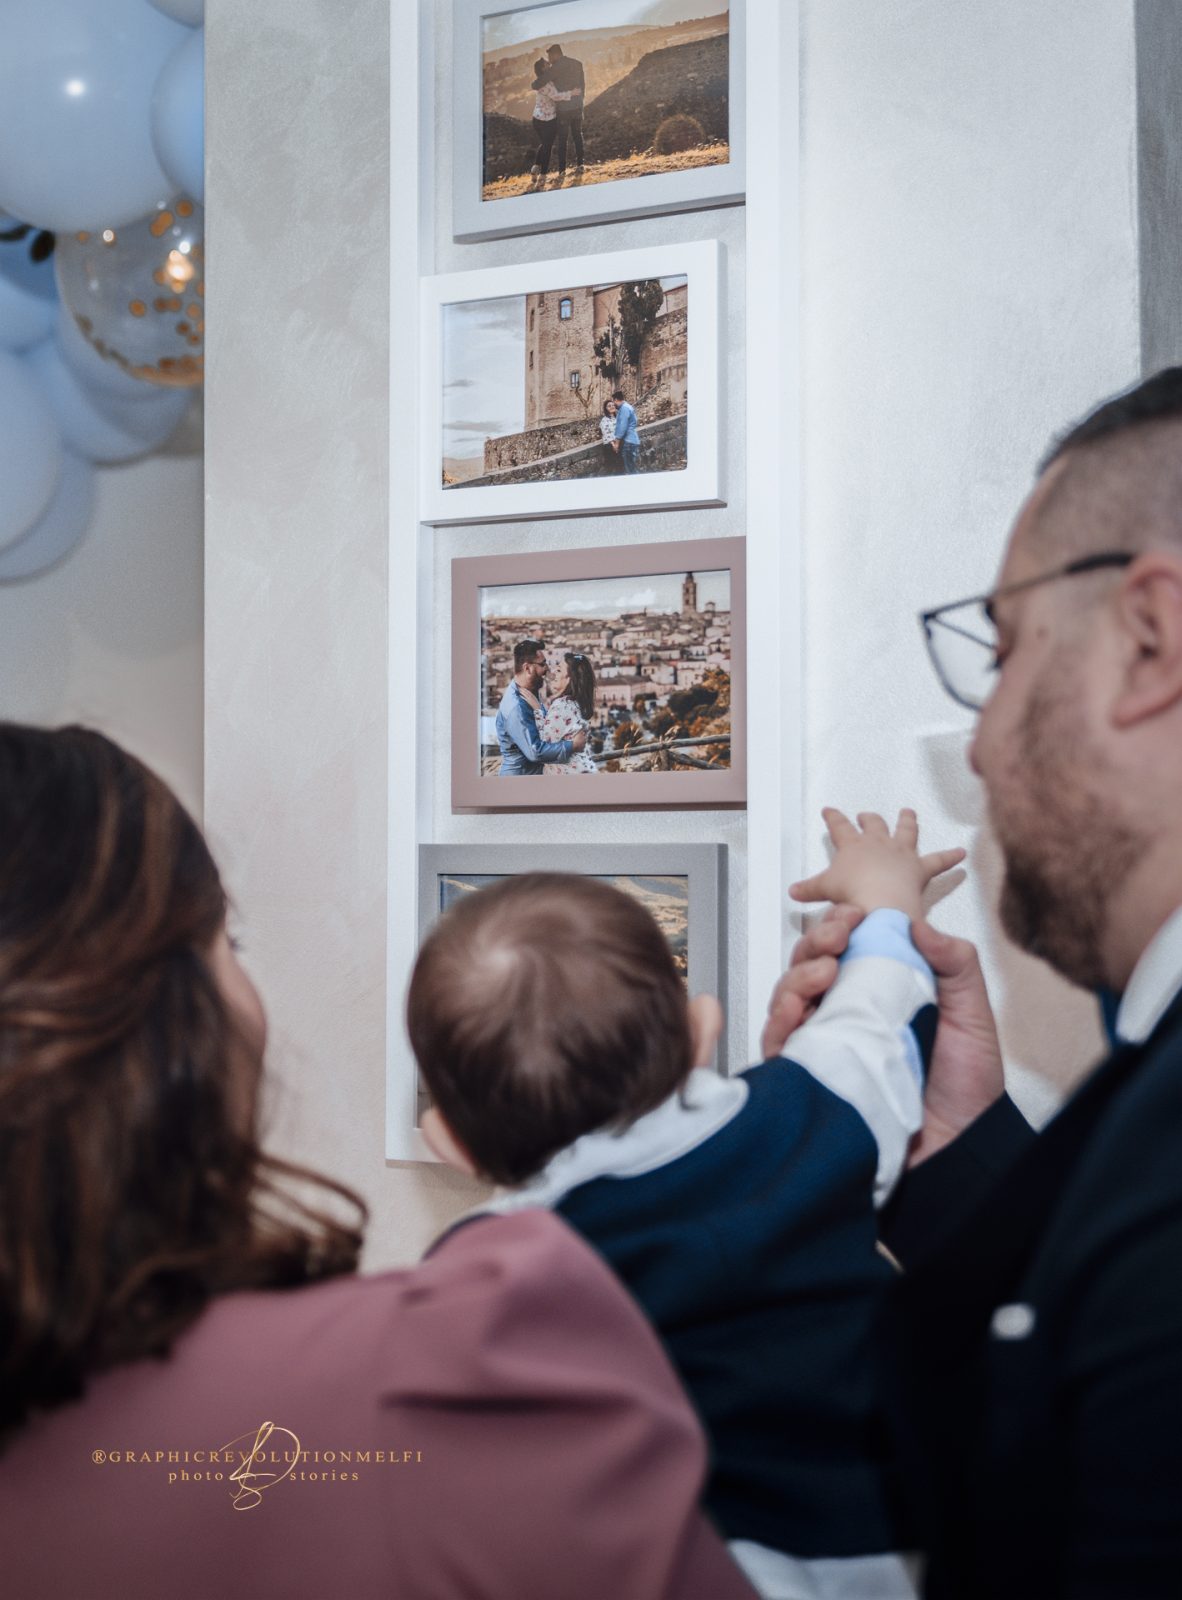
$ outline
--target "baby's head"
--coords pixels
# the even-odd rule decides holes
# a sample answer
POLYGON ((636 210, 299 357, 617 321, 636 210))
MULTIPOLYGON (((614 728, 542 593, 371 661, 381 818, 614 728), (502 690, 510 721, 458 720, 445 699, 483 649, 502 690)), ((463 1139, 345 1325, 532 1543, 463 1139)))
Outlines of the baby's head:
POLYGON ((407 1020, 412 1047, 434 1104, 423 1120, 424 1135, 444 1158, 501 1184, 517 1185, 539 1171, 556 1152, 589 1131, 609 1125, 624 1126, 668 1097, 683 1082, 692 1066, 708 1062, 722 1021, 718 1003, 706 995, 689 1003, 668 944, 653 917, 631 896, 591 877, 533 872, 512 877, 461 899, 446 912, 421 948, 408 993, 407 1020))

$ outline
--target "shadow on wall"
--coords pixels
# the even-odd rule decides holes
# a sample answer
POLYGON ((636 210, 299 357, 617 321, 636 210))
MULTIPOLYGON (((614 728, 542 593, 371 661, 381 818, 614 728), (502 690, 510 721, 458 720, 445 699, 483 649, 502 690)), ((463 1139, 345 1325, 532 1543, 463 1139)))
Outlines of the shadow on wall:
POLYGON ((1104 1055, 1105 1045, 1096 1000, 1068 983, 1040 961, 1021 952, 1004 936, 996 913, 1004 872, 1003 857, 987 821, 984 788, 968 766, 969 732, 928 735, 920 739, 933 790, 945 815, 956 824, 974 830, 966 865, 982 915, 981 959, 988 977, 1006 1064, 1008 1086, 1024 1113, 1038 1125, 1044 1123, 1085 1074, 1104 1055))

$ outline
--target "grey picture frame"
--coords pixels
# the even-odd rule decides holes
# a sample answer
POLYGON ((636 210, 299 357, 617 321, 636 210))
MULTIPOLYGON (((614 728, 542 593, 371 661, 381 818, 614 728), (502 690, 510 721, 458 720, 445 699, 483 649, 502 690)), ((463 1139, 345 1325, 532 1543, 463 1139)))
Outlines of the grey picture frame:
POLYGON ((741 536, 457 559, 452 560, 452 812, 674 809, 742 809, 746 803, 746 638, 745 541, 741 536), (479 749, 480 589, 488 587, 607 578, 632 578, 691 571, 729 571, 731 622, 731 762, 723 771, 649 772, 607 774, 593 786, 572 778, 562 786, 541 778, 518 780, 481 774, 473 757, 479 749))
MULTIPOLYGON (((483 843, 421 844, 418 851, 418 927, 420 944, 440 914, 439 878, 453 875, 510 876, 529 871, 558 871, 590 876, 684 876, 688 881, 688 969, 686 979, 689 996, 704 993, 716 994, 726 1012, 727 952, 726 948, 727 846, 718 843, 580 844, 547 845, 483 843)), ((720 1075, 729 1072, 726 1025, 713 1064, 720 1075)), ((415 1124, 417 1129, 424 1098, 416 1071, 415 1124)))
MULTIPOLYGON (((743 0, 729 0, 729 163, 723 165, 488 201, 482 200, 483 162, 482 24, 487 17, 528 10, 543 12, 564 0, 544 0, 514 5, 495 0, 453 0, 453 234, 456 242, 470 242, 742 203, 745 196, 745 110, 744 106, 745 24, 743 0)), ((595 18, 594 0, 587 0, 589 18, 595 18)))

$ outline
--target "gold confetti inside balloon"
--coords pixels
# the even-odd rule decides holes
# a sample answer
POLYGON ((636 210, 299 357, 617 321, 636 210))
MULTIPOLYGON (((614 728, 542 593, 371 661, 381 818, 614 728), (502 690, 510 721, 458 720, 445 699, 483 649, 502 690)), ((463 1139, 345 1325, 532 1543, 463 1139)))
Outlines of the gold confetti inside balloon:
POLYGON ((150 384, 192 388, 203 380, 204 291, 203 209, 196 203, 182 196, 129 226, 57 235, 55 253, 59 295, 94 349, 129 375, 150 384))

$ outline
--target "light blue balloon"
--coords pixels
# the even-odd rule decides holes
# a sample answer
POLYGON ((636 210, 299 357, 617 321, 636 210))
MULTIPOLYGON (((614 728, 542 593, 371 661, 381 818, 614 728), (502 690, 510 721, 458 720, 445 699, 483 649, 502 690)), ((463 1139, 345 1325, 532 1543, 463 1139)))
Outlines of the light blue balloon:
POLYGON ((46 510, 58 486, 63 466, 63 444, 49 404, 26 362, 10 352, 0 350, 0 550, 27 532, 46 510))
POLYGON ((157 387, 142 379, 131 376, 116 362, 101 355, 78 327, 73 314, 65 304, 59 304, 55 336, 61 354, 67 365, 89 390, 99 395, 134 401, 142 400, 157 387))
POLYGON ((197 26, 202 25, 204 18, 204 0, 149 0, 149 3, 162 13, 186 24, 197 26))
POLYGON ((204 201, 204 28, 193 32, 177 46, 163 68, 157 81, 152 104, 152 135, 157 158, 177 191, 199 202, 204 201))
POLYGON ((52 407, 63 440, 68 449, 94 462, 115 463, 134 459, 159 446, 173 432, 191 399, 186 391, 155 390, 142 399, 129 400, 97 395, 86 388, 64 361, 56 341, 51 338, 30 353, 28 363, 52 407))
POLYGON ((52 253, 40 261, 33 261, 30 248, 41 230, 0 212, 0 234, 28 225, 31 230, 18 240, 0 241, 0 276, 47 300, 56 301, 58 297, 52 253))
POLYGON ((151 139, 150 106, 155 82, 166 59, 188 32, 183 26, 140 0, 4 0, 2 15, 3 47, 0 56, 0 208, 49 230, 70 231, 117 227, 145 215, 172 189, 157 160, 151 139))
POLYGON ((73 550, 84 534, 92 518, 96 474, 88 461, 66 453, 60 483, 47 509, 34 525, 14 543, 0 550, 0 582, 13 582, 33 577, 55 565, 73 550))
POLYGON ((43 340, 53 327, 56 319, 56 308, 53 302, 0 275, 0 347, 13 351, 24 350, 43 340))

